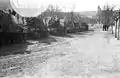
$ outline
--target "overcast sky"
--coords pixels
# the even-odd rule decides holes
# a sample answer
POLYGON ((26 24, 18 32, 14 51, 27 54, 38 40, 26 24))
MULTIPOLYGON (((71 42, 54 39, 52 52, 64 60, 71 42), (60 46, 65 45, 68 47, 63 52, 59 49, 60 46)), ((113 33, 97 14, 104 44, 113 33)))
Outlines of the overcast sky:
MULTIPOLYGON (((102 6, 108 3, 108 4, 113 5, 111 4, 116 5, 116 8, 120 8, 120 0, 26 0, 26 2, 35 3, 39 3, 40 5, 40 3, 48 5, 48 4, 52 4, 56 5, 56 4, 63 8, 64 11, 66 6, 66 10, 68 10, 72 9, 73 5, 76 5, 73 7, 75 7, 74 11, 96 11, 98 6, 98 5, 102 6)), ((25 0, 20 0, 21 3, 25 2, 25 0)))
MULTIPOLYGON (((52 4, 56 5, 56 4, 62 8, 63 8, 64 12, 66 7, 66 10, 71 10, 74 4, 75 6, 73 7, 75 7, 74 11, 96 11, 98 6, 98 5, 102 6, 106 4, 107 4, 107 3, 112 5, 112 4, 116 5, 116 8, 120 8, 120 0, 19 0, 18 3, 20 4, 27 3, 34 4, 34 7, 38 5, 37 4, 39 5, 44 4, 45 5, 52 4)), ((0 5, 3 4, 1 2, 4 2, 8 0, 0 0, 0 5)))

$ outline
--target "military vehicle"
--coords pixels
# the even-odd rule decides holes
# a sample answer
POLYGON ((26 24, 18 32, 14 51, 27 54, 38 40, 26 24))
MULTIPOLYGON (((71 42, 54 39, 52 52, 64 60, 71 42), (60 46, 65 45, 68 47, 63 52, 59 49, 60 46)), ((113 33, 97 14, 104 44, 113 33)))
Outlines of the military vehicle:
POLYGON ((89 27, 87 23, 83 22, 81 23, 81 27, 79 27, 83 30, 81 31, 88 31, 89 29, 89 27))
POLYGON ((23 42, 25 42, 26 38, 26 32, 24 32, 25 28, 23 25, 19 25, 14 21, 15 15, 16 14, 15 11, 8 10, 4 11, 4 9, 1 9, 0 12, 0 46, 2 46, 10 44, 15 44, 23 42))

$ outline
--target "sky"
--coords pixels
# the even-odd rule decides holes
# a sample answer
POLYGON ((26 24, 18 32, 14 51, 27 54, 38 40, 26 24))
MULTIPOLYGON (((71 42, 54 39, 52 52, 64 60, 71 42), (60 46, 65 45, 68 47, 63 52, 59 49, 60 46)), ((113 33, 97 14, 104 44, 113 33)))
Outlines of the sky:
MULTIPOLYGON (((25 3, 29 4, 33 4, 34 7, 38 7, 42 5, 46 8, 49 4, 57 5, 61 8, 62 8, 63 11, 71 11, 73 8, 74 5, 74 11, 78 11, 76 12, 81 11, 96 11, 99 4, 102 8, 103 5, 108 4, 113 5, 111 4, 116 5, 116 9, 120 8, 120 0, 18 0, 18 2, 20 4, 27 4, 25 3)), ((0 0, 0 6, 4 6, 2 4, 6 2, 7 1, 9 0, 0 0)), ((13 1, 17 1, 17 0, 15 0, 13 1)))
MULTIPOLYGON (((69 11, 73 9, 74 7, 74 11, 96 11, 99 4, 102 8, 104 6, 102 5, 108 4, 112 5, 116 5, 116 9, 120 8, 120 0, 26 0, 26 2, 28 2, 38 4, 36 3, 41 4, 47 5, 50 4, 56 5, 56 4, 65 11, 69 11)), ((20 0, 21 4, 22 3, 24 2, 25 4, 25 0, 20 0)))

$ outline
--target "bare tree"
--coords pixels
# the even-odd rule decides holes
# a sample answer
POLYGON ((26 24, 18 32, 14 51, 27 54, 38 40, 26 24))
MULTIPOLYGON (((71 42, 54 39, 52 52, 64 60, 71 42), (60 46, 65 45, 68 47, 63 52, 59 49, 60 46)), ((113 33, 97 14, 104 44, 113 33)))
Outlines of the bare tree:
POLYGON ((97 17, 97 19, 100 25, 101 22, 101 20, 102 12, 100 6, 98 6, 98 10, 96 15, 97 17))
POLYGON ((118 21, 119 17, 118 19, 119 16, 118 11, 114 11, 113 16, 113 18, 115 22, 115 38, 117 38, 117 31, 118 25, 118 21))
POLYGON ((61 10, 56 4, 56 6, 50 5, 49 5, 47 10, 45 11, 48 12, 49 15, 53 17, 57 17, 56 16, 60 17, 61 13, 60 14, 61 10))
POLYGON ((74 14, 75 4, 74 4, 71 10, 71 21, 74 27, 74 14))
MULTIPOLYGON (((101 23, 107 26, 105 27, 108 31, 109 25, 110 27, 112 20, 113 22, 112 16, 113 18, 113 14, 114 10, 113 12, 115 6, 105 5, 101 11, 100 16, 102 20, 101 22, 103 22, 101 23)), ((113 26, 111 26, 112 28, 113 31, 113 26)))

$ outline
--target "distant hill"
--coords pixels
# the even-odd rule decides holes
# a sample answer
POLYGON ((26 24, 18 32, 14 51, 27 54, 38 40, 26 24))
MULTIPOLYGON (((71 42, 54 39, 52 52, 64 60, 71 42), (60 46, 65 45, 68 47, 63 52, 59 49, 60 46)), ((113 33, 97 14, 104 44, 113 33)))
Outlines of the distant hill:
POLYGON ((79 11, 80 15, 89 16, 96 16, 97 11, 83 11, 85 12, 80 12, 79 11))

